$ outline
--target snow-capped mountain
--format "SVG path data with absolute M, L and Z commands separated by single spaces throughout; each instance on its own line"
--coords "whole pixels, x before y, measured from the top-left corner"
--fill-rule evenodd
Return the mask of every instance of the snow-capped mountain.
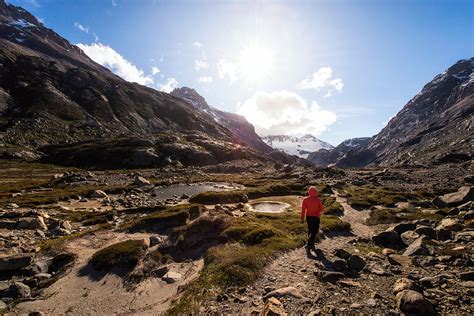
M 330 144 L 320 140 L 312 135 L 308 134 L 300 137 L 285 135 L 271 135 L 263 137 L 262 139 L 265 143 L 274 148 L 285 152 L 289 154 L 298 156 L 306 159 L 310 153 L 317 151 L 321 149 L 325 149 L 329 150 L 335 147 Z

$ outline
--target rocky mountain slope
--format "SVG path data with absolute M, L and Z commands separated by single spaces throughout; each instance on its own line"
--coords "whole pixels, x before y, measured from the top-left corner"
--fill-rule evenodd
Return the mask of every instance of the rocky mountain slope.
M 300 137 L 287 135 L 270 135 L 262 138 L 265 143 L 274 148 L 282 151 L 292 155 L 295 155 L 301 158 L 307 158 L 311 153 L 322 149 L 326 150 L 330 150 L 334 147 L 330 144 L 321 140 L 320 140 L 312 135 L 308 134 Z
M 355 153 L 366 146 L 370 142 L 371 138 L 369 137 L 364 137 L 362 138 L 355 138 L 346 140 L 337 146 L 331 149 L 323 149 L 313 152 L 308 155 L 307 159 L 317 166 L 327 166 L 336 163 L 341 166 L 342 160 L 347 160 L 354 156 Z
M 216 121 L 213 115 L 192 107 L 181 98 L 133 83 L 125 81 L 87 57 L 83 51 L 40 23 L 36 18 L 26 11 L 0 0 L 0 64 L 2 69 L 0 73 L 0 156 L 7 157 L 37 158 L 42 157 L 43 161 L 72 165 L 77 164 L 91 166 L 137 167 L 163 165 L 173 161 L 179 161 L 184 164 L 210 164 L 223 161 L 243 158 L 254 159 L 265 159 L 258 150 L 269 152 L 268 148 L 256 139 L 251 139 L 253 130 L 251 125 L 230 114 L 219 113 L 229 127 Z M 102 158 L 98 164 L 93 160 L 97 157 Z
M 269 153 L 273 151 L 271 147 L 264 143 L 260 137 L 256 134 L 254 126 L 247 121 L 243 116 L 233 113 L 225 112 L 218 109 L 207 104 L 206 100 L 193 89 L 185 87 L 175 89 L 171 93 L 171 95 L 179 97 L 185 100 L 195 108 L 213 117 L 216 122 L 224 126 L 237 135 L 240 141 L 260 152 Z
M 333 152 L 324 151 L 313 153 L 308 159 L 319 165 L 335 165 L 343 167 L 358 167 L 370 164 L 371 165 L 391 166 L 398 165 L 424 165 L 468 162 L 472 160 L 472 145 L 474 137 L 473 121 L 474 103 L 474 58 L 459 61 L 423 87 L 421 91 L 407 103 L 401 111 L 376 135 L 364 146 L 341 155 L 340 150 L 336 147 Z

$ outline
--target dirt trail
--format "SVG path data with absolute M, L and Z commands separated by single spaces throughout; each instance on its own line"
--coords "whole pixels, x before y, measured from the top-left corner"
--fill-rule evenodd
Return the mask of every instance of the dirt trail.
M 297 299 L 292 300 L 290 295 L 286 302 L 287 311 L 292 314 L 306 314 L 310 311 L 324 307 L 329 308 L 337 306 L 337 301 L 346 298 L 350 298 L 355 288 L 346 288 L 341 289 L 329 283 L 317 282 L 313 273 L 315 268 L 324 269 L 324 260 L 316 259 L 316 257 L 308 258 L 303 247 L 282 255 L 272 262 L 257 281 L 246 289 L 244 296 L 250 299 L 246 302 L 227 302 L 210 308 L 219 313 L 241 313 L 248 314 L 254 312 L 261 311 L 263 307 L 262 294 L 266 293 L 266 288 L 276 289 L 290 286 L 296 288 L 306 299 L 302 301 Z M 368 210 L 357 211 L 347 203 L 347 199 L 335 192 L 336 200 L 343 206 L 344 214 L 341 219 L 351 224 L 352 230 L 352 235 L 344 236 L 327 237 L 317 244 L 316 248 L 321 249 L 325 255 L 331 254 L 334 249 L 341 248 L 350 248 L 358 252 L 349 242 L 356 237 L 368 238 L 372 236 L 374 227 L 365 225 L 365 221 L 369 214 Z M 361 276 L 362 288 L 358 289 L 359 294 L 357 300 L 361 301 L 370 299 L 371 293 L 370 289 L 374 281 L 371 277 Z M 367 279 L 364 283 L 363 279 Z
M 175 263 L 170 266 L 170 270 L 182 274 L 184 277 L 176 283 L 168 284 L 157 278 L 151 278 L 139 284 L 137 288 L 130 290 L 124 286 L 122 278 L 114 274 L 108 274 L 99 279 L 95 279 L 87 275 L 82 275 L 80 271 L 86 266 L 91 256 L 98 250 L 106 246 L 129 239 L 135 239 L 148 238 L 149 234 L 129 234 L 106 231 L 93 234 L 73 241 L 67 245 L 66 250 L 77 255 L 77 259 L 72 269 L 68 271 L 66 275 L 44 291 L 45 300 L 40 300 L 22 303 L 17 306 L 14 313 L 23 314 L 33 311 L 41 311 L 47 314 L 55 315 L 62 314 L 88 315 L 95 314 L 109 315 L 114 314 L 160 314 L 167 310 L 173 298 L 177 295 L 178 287 L 184 285 L 197 276 L 203 265 L 203 261 L 180 263 Z

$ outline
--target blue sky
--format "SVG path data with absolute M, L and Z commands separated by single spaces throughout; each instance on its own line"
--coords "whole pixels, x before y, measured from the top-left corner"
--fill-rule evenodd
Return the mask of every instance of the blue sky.
M 19 5 L 30 11 L 45 24 L 73 43 L 78 44 L 95 60 L 109 67 L 126 79 L 167 91 L 176 86 L 188 86 L 194 88 L 207 99 L 208 103 L 223 110 L 242 113 L 255 125 L 259 134 L 292 133 L 313 133 L 319 138 L 336 145 L 346 138 L 375 135 L 391 117 L 432 78 L 460 59 L 474 56 L 473 1 L 455 0 L 435 1 L 414 0 L 308 1 L 218 1 L 105 0 L 7 0 L 11 4 Z

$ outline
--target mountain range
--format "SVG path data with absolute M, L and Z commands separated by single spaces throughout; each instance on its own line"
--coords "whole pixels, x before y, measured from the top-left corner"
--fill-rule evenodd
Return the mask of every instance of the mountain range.
M 322 149 L 329 150 L 335 147 L 332 145 L 319 139 L 312 135 L 308 134 L 298 137 L 299 136 L 282 135 L 271 135 L 263 137 L 262 139 L 265 143 L 274 148 L 282 151 L 291 155 L 295 155 L 302 158 L 307 158 L 312 153 Z
M 90 59 L 81 49 L 46 27 L 26 10 L 0 1 L 0 158 L 36 160 L 43 162 L 103 168 L 148 167 L 179 163 L 186 165 L 205 165 L 241 159 L 290 163 L 310 161 L 319 166 L 359 167 L 368 166 L 424 165 L 468 162 L 472 161 L 474 93 L 474 58 L 461 60 L 429 82 L 375 137 L 348 140 L 335 147 L 310 135 L 299 137 L 277 135 L 260 138 L 253 127 L 243 116 L 222 111 L 211 106 L 195 90 L 185 87 L 176 89 L 169 94 L 124 80 Z

